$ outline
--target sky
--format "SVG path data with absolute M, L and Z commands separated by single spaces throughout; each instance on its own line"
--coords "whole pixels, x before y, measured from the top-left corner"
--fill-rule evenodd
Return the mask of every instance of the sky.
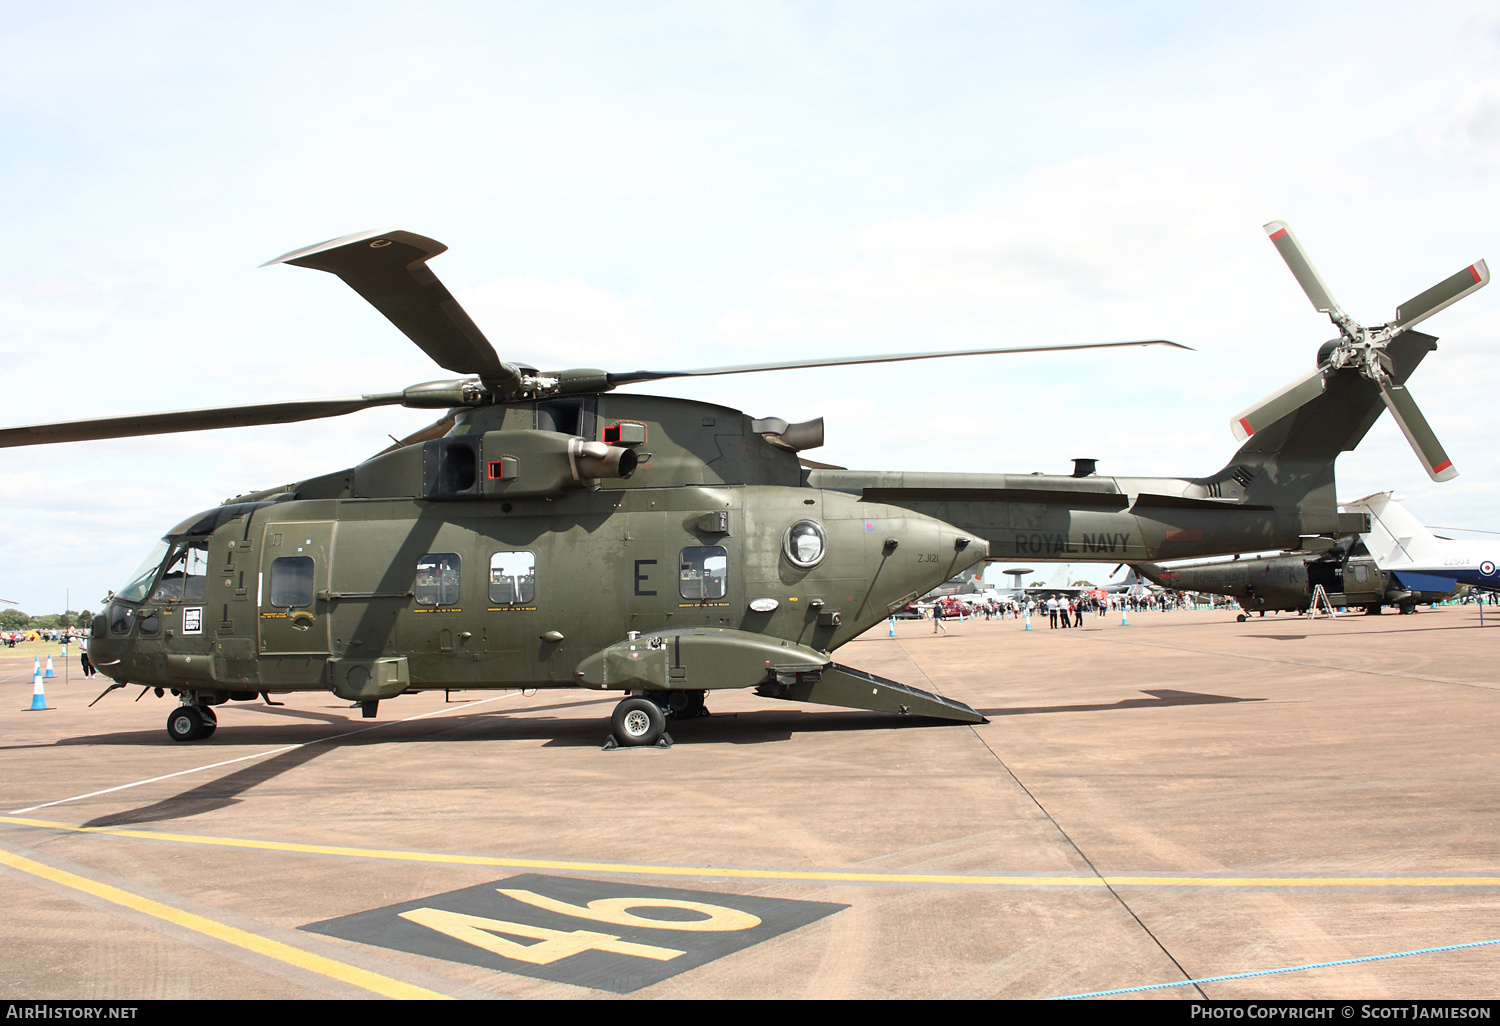
M 1221 468 L 1235 452 L 1229 417 L 1309 369 L 1332 328 L 1309 304 L 1260 227 L 1273 219 L 1290 223 L 1343 307 L 1366 325 L 1389 320 L 1398 304 L 1481 257 L 1500 261 L 1500 5 L 1084 3 L 350 3 L 219 5 L 137 2 L 12 5 L 0 25 L 0 397 L 0 425 L 394 390 L 447 375 L 333 276 L 262 262 L 303 245 L 368 229 L 402 228 L 444 241 L 451 249 L 430 264 L 507 359 L 541 367 L 686 368 L 825 355 L 1160 338 L 1194 347 L 970 359 L 655 383 L 649 389 L 794 421 L 825 416 L 828 443 L 809 457 L 851 468 L 1068 473 L 1073 456 L 1098 458 L 1100 474 L 1197 476 Z M 307 424 L 0 450 L 0 597 L 33 614 L 98 607 L 171 525 L 230 496 L 350 466 L 431 420 L 430 413 L 393 408 Z M 1440 342 L 1409 384 L 1461 475 L 1432 484 L 1387 415 L 1337 467 L 1341 499 L 1393 488 L 1425 523 L 1500 531 L 1500 289 L 1485 288 L 1423 324 Z

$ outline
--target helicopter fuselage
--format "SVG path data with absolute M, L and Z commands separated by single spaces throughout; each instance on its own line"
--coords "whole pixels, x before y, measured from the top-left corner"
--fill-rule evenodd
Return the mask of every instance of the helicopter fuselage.
M 1229 465 L 1204 478 L 1102 478 L 1081 458 L 1072 475 L 855 471 L 803 461 L 796 453 L 822 444 L 822 420 L 796 424 L 702 403 L 615 392 L 615 388 L 654 380 L 1049 350 L 1178 344 L 1160 340 L 917 352 L 673 370 L 540 369 L 504 360 L 426 264 L 447 247 L 414 232 L 362 232 L 295 250 L 273 261 L 336 274 L 445 370 L 465 376 L 374 394 L 223 407 L 0 429 L 0 447 L 313 420 L 391 404 L 449 411 L 443 419 L 356 467 L 239 497 L 178 525 L 94 621 L 91 661 L 111 678 L 173 691 L 183 704 L 167 721 L 174 740 L 207 738 L 218 725 L 212 705 L 271 692 L 329 689 L 374 713 L 378 702 L 411 689 L 575 686 L 627 691 L 611 722 L 627 746 L 664 742 L 667 714 L 698 715 L 707 690 L 755 686 L 764 696 L 979 723 L 984 717 L 964 704 L 831 662 L 831 652 L 916 597 L 984 559 L 1142 561 L 1309 547 L 1368 530 L 1368 516 L 1338 512 L 1333 461 L 1355 446 L 1387 406 L 1436 480 L 1454 472 L 1404 385 L 1436 339 L 1407 329 L 1489 281 L 1482 261 L 1412 299 L 1380 338 L 1378 368 L 1349 366 L 1320 352 L 1317 369 L 1234 419 L 1241 445 Z M 1338 311 L 1284 223 L 1266 227 L 1317 308 Z
M 96 664 L 114 680 L 184 691 L 210 703 L 269 692 L 327 689 L 352 700 L 381 700 L 409 690 L 558 687 L 715 689 L 756 685 L 828 664 L 828 654 L 931 587 L 986 558 L 985 542 L 924 514 L 804 484 L 796 455 L 767 443 L 748 416 L 724 408 L 639 397 L 588 397 L 559 426 L 556 407 L 540 403 L 469 412 L 451 435 L 390 450 L 348 471 L 246 496 L 186 521 L 166 536 L 166 554 L 144 583 L 115 597 L 95 631 Z M 625 434 L 638 465 L 630 480 L 575 478 L 567 443 L 581 430 L 600 435 L 598 409 L 607 402 L 637 414 Z M 697 432 L 673 431 L 689 413 Z M 727 483 L 724 474 L 762 483 Z
M 986 558 L 1122 561 L 1200 556 L 1295 545 L 1309 536 L 1360 529 L 1365 519 L 1336 512 L 1331 462 L 1268 448 L 1202 479 L 1000 474 L 864 472 L 804 464 L 797 451 L 821 443 L 821 422 L 794 425 L 700 402 L 608 392 L 553 396 L 451 409 L 444 421 L 352 468 L 237 497 L 168 531 L 157 559 L 115 597 L 95 625 L 91 660 L 112 679 L 171 691 L 195 709 L 271 693 L 325 690 L 366 705 L 420 690 L 583 687 L 642 695 L 662 705 L 671 694 L 754 687 L 773 697 L 977 721 L 973 709 L 832 663 L 832 652 L 919 596 Z M 212 716 L 180 730 L 213 732 Z M 1290 482 L 1299 498 L 1280 501 Z

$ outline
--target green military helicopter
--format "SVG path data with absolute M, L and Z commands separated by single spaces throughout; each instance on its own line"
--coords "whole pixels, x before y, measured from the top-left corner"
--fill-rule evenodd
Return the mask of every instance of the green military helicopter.
M 1243 623 L 1251 614 L 1280 611 L 1309 612 L 1313 606 L 1317 588 L 1321 586 L 1331 607 L 1356 607 L 1370 614 L 1379 614 L 1384 606 L 1394 606 L 1404 613 L 1413 612 L 1418 604 L 1450 598 L 1454 591 L 1437 592 L 1414 590 L 1390 571 L 1382 571 L 1357 536 L 1340 539 L 1326 551 L 1287 553 L 1271 556 L 1163 566 L 1153 563 L 1130 563 L 1141 576 L 1166 589 L 1223 595 L 1235 598 L 1243 611 L 1236 618 Z
M 668 744 L 667 719 L 700 715 L 709 690 L 754 687 L 761 696 L 964 722 L 984 721 L 970 706 L 833 662 L 832 652 L 932 588 L 986 559 L 1170 559 L 1282 548 L 1363 529 L 1365 518 L 1337 512 L 1333 460 L 1359 441 L 1436 340 L 1405 329 L 1487 281 L 1483 262 L 1405 304 L 1397 323 L 1370 332 L 1336 316 L 1343 338 L 1320 351 L 1316 390 L 1304 379 L 1236 419 L 1250 434 L 1227 467 L 1201 478 L 1106 478 L 1080 459 L 1070 476 L 859 472 L 813 464 L 798 455 L 822 443 L 822 420 L 796 424 L 705 403 L 616 392 L 619 385 L 671 378 L 985 354 L 1171 343 L 1162 340 L 904 354 L 675 371 L 574 369 L 546 372 L 504 361 L 426 264 L 446 247 L 416 234 L 384 230 L 336 239 L 271 260 L 337 274 L 446 370 L 465 376 L 391 393 L 102 419 L 0 430 L 0 447 L 310 420 L 391 404 L 446 411 L 437 422 L 354 467 L 237 497 L 174 526 L 93 624 L 90 660 L 118 686 L 131 683 L 179 698 L 166 726 L 175 741 L 210 737 L 220 704 L 297 691 L 331 691 L 376 716 L 378 703 L 410 691 L 576 687 L 621 693 L 607 746 Z M 1392 413 L 1416 423 L 1415 406 L 1394 404 Z

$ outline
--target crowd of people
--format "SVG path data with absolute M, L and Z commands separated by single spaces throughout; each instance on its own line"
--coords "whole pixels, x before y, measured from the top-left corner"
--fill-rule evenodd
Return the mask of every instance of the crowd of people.
M 69 644 L 88 635 L 88 630 L 81 628 L 26 628 L 28 629 L 0 632 L 0 643 L 12 648 L 19 644 L 30 641 L 41 641 L 62 644 Z
M 1182 592 L 1135 594 L 1104 594 L 1102 590 L 1074 595 L 1050 595 L 1046 597 L 1027 597 L 1024 602 L 1017 598 L 970 603 L 951 598 L 938 599 L 925 614 L 934 620 L 934 633 L 942 632 L 941 620 L 972 616 L 985 619 L 1017 619 L 1046 616 L 1050 628 L 1059 629 L 1082 626 L 1084 617 L 1090 615 L 1102 617 L 1114 612 L 1168 611 L 1201 608 L 1239 608 L 1233 599 Z

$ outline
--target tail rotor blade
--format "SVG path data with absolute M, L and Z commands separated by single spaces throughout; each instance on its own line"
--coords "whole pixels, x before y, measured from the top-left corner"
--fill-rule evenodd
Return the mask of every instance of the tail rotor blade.
M 1284 222 L 1274 221 L 1262 226 L 1315 308 L 1321 312 L 1332 314 L 1342 314 L 1341 310 L 1318 273 L 1309 260 L 1295 236 Z
M 1231 419 L 1231 430 L 1237 441 L 1243 442 L 1259 431 L 1293 412 L 1323 393 L 1324 385 L 1324 373 L 1320 368 L 1291 383 Z
M 1485 260 L 1481 260 L 1398 306 L 1394 327 L 1403 331 L 1438 312 L 1488 283 L 1490 276 Z
M 1404 387 L 1383 380 L 1381 384 L 1382 399 L 1433 481 L 1447 481 L 1459 475 L 1411 395 Z

